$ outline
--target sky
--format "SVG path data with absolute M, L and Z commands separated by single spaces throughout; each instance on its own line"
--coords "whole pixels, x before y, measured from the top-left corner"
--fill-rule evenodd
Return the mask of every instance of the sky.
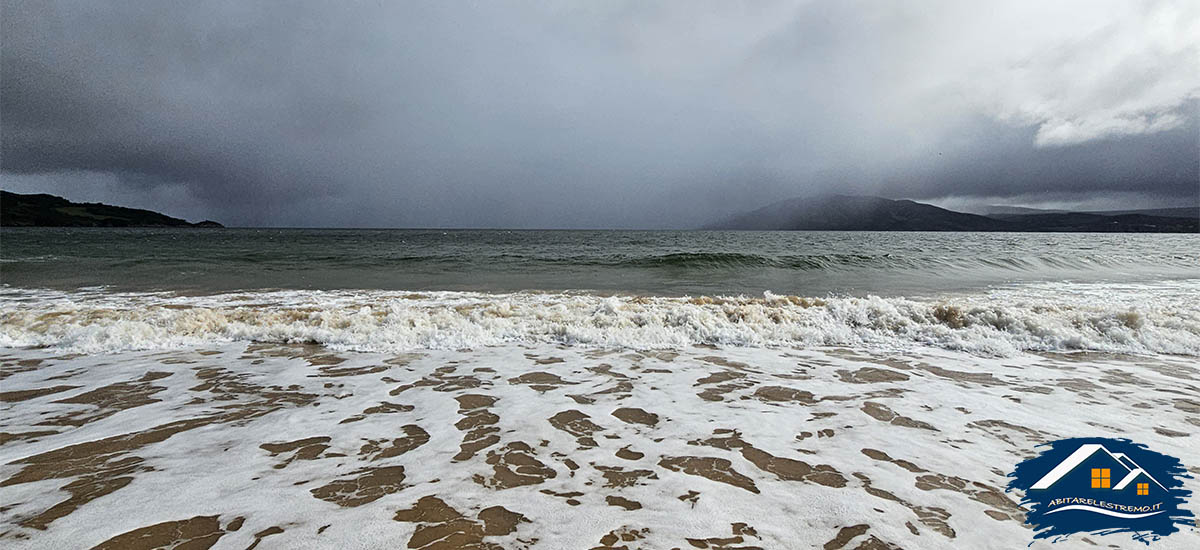
M 918 200 L 969 210 L 992 204 L 1097 209 L 1197 205 L 1200 197 L 1200 2 L 1119 0 L 719 1 L 470 2 L 416 1 L 313 2 L 0 0 L 0 188 L 158 210 L 192 220 L 210 219 L 239 226 L 606 228 L 694 227 L 779 200 L 823 193 L 867 194 Z

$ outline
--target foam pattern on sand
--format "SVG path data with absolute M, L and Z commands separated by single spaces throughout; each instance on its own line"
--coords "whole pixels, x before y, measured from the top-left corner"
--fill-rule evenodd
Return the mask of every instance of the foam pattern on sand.
M 0 351 L 0 546 L 16 550 L 39 548 L 511 548 L 1023 548 L 1032 540 L 1017 495 L 1004 493 L 1005 475 L 1040 442 L 1074 436 L 1125 436 L 1182 459 L 1200 474 L 1195 433 L 1200 426 L 1200 370 L 1191 357 L 1123 357 L 1093 354 L 1046 354 L 997 359 L 931 348 L 886 354 L 840 349 L 771 349 L 690 347 L 674 351 L 638 351 L 513 344 L 468 351 L 440 350 L 401 354 L 332 351 L 320 345 L 231 343 L 176 351 L 143 351 L 82 357 L 49 350 Z M 1040 540 L 1032 548 L 1136 547 L 1141 543 L 1115 536 L 1076 536 L 1055 545 Z M 1191 527 L 1154 543 L 1156 548 L 1200 548 L 1200 533 Z
M 660 349 L 701 344 L 747 347 L 846 346 L 898 351 L 928 346 L 1000 357 L 1026 351 L 1095 351 L 1144 354 L 1200 355 L 1200 279 L 1137 285 L 1047 283 L 999 289 L 984 293 L 924 298 L 884 297 L 796 297 L 766 293 L 761 297 L 660 297 L 551 293 L 494 294 L 459 292 L 408 293 L 377 291 L 271 291 L 202 296 L 181 296 L 163 293 L 112 293 L 97 289 L 71 292 L 0 288 L 0 347 L 50 347 L 86 353 L 155 349 L 177 349 L 223 342 L 318 343 L 340 350 L 397 352 L 414 350 L 474 348 L 514 343 L 531 344 L 547 343 L 633 349 Z

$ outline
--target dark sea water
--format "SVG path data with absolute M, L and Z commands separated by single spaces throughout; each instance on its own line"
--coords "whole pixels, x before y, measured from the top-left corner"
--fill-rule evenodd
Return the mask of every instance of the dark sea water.
M 0 280 L 11 287 L 66 289 L 101 287 L 123 291 L 167 290 L 199 294 L 252 289 L 314 289 L 447 290 L 501 292 L 532 290 L 663 295 L 760 294 L 765 291 L 810 296 L 831 294 L 897 296 L 977 289 L 1002 284 L 1057 280 L 1118 282 L 1200 277 L 1200 235 L 1120 234 L 622 231 L 388 230 L 231 229 L 215 230 L 143 229 L 38 229 L 4 229 L 0 234 Z
M 1010 355 L 1027 351 L 1100 351 L 1113 353 L 1200 355 L 1200 235 L 637 231 L 536 231 L 44 229 L 5 229 L 0 235 L 0 347 L 45 347 L 90 353 L 132 350 L 193 348 L 232 342 L 316 343 L 344 350 L 392 352 L 425 349 L 471 349 L 500 345 L 579 345 L 625 348 L 688 348 L 696 344 L 744 347 L 836 347 L 871 349 L 950 349 L 985 355 Z

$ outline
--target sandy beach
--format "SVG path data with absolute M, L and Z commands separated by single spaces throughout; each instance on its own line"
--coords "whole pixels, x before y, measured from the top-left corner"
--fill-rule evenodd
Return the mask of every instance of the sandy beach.
M 0 538 L 7 548 L 376 548 L 384 545 L 417 548 L 1021 548 L 1032 540 L 1015 493 L 1005 493 L 1006 474 L 1042 442 L 1082 433 L 1119 434 L 1178 457 L 1196 457 L 1193 431 L 1200 425 L 1200 370 L 1190 358 L 1059 353 L 988 359 L 942 349 L 886 355 L 843 349 L 723 349 L 701 345 L 678 351 L 628 351 L 542 345 L 396 354 L 333 352 L 321 346 L 235 343 L 202 349 L 73 356 L 33 350 L 7 350 L 2 357 L 0 468 Z M 1038 541 L 1033 548 L 1136 547 L 1133 539 L 1075 537 L 1059 544 Z M 1194 529 L 1158 541 L 1156 548 L 1193 548 L 1200 540 Z

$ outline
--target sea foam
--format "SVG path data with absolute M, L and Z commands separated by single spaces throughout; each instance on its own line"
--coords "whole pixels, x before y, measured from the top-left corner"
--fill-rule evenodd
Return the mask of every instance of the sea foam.
M 1027 351 L 1092 351 L 1122 353 L 1200 355 L 1200 279 L 1133 286 L 1059 283 L 1021 286 L 982 293 L 923 298 L 865 296 L 800 297 L 783 295 L 702 297 L 606 296 L 568 293 L 517 293 L 346 291 L 261 291 L 203 296 L 183 296 L 166 293 L 114 293 L 95 288 L 71 292 L 0 288 L 0 347 L 48 347 L 87 353 L 153 349 L 175 349 L 234 341 L 318 343 L 340 350 L 391 352 L 426 349 L 463 349 L 514 343 L 576 345 L 638 349 L 678 348 L 702 344 L 734 347 L 864 347 L 884 349 L 940 348 L 1001 357 Z

